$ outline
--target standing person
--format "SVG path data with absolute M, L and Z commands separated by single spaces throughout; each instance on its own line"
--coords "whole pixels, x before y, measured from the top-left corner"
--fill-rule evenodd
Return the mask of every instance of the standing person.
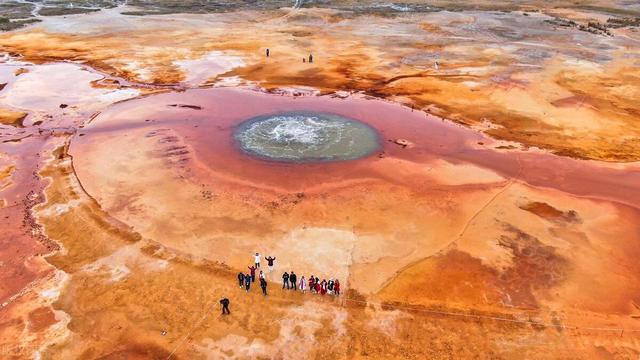
M 265 279 L 264 278 L 260 278 L 260 285 L 264 296 L 268 295 L 267 294 L 267 283 Z
M 319 294 L 321 291 L 321 285 L 317 278 L 315 278 L 315 292 Z
M 327 282 L 324 278 L 321 283 L 321 294 L 324 295 L 327 293 Z
M 300 289 L 303 294 L 306 292 L 306 281 L 304 276 L 302 276 L 300 282 Z
M 266 261 L 267 259 L 269 270 L 269 272 L 272 272 L 273 270 L 274 262 L 276 258 L 274 257 L 268 256 L 270 257 L 265 257 Z
M 310 292 L 314 292 L 315 290 L 315 280 L 313 275 L 312 274 L 309 278 L 309 286 Z
M 282 276 L 283 282 L 283 288 L 282 286 L 283 290 L 285 287 L 285 285 L 288 290 L 289 288 L 289 275 L 286 271 Z
M 311 53 L 309 56 L 309 60 L 308 61 L 309 63 L 313 63 L 313 56 Z
M 222 315 L 229 314 L 230 314 L 229 307 L 228 307 L 230 302 L 228 298 L 224 298 L 220 300 L 220 304 L 222 305 Z
M 255 266 L 256 268 L 260 268 L 260 264 L 261 260 L 260 254 L 257 252 L 256 251 L 254 258 Z
M 265 279 L 265 276 L 262 270 L 260 270 L 259 275 L 259 279 L 261 280 Z
M 250 269 L 250 274 L 251 282 L 255 282 L 255 275 L 256 267 L 254 266 L 248 267 L 249 271 Z
M 328 293 L 331 294 L 333 293 L 334 283 L 333 279 L 330 279 L 328 282 Z
M 315 282 L 313 278 L 313 275 L 312 275 L 310 276 L 309 277 L 309 292 L 313 292 L 314 289 L 315 291 L 315 286 L 316 286 Z
M 242 288 L 244 284 L 244 277 L 245 277 L 244 273 L 240 272 L 239 272 L 237 276 L 238 280 L 239 280 L 239 284 L 240 288 Z
M 334 292 L 336 296 L 339 296 L 340 294 L 340 284 L 338 279 L 336 279 L 334 285 Z
M 245 277 L 245 288 L 247 292 L 249 292 L 251 283 L 251 276 L 248 274 L 246 274 Z
M 291 286 L 291 289 L 296 290 L 297 290 L 297 275 L 292 271 L 291 271 L 289 279 L 289 282 Z
M 269 57 L 270 53 L 270 51 L 268 47 L 266 50 L 266 57 Z

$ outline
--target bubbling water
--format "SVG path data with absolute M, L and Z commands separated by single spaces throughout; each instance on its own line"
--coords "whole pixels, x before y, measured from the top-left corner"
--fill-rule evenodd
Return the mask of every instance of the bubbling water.
M 293 112 L 281 114 L 260 116 L 248 120 L 239 125 L 234 132 L 234 136 L 241 149 L 247 153 L 264 159 L 287 162 L 314 162 L 350 160 L 365 157 L 378 149 L 380 145 L 377 133 L 373 128 L 361 122 L 332 114 L 309 112 Z

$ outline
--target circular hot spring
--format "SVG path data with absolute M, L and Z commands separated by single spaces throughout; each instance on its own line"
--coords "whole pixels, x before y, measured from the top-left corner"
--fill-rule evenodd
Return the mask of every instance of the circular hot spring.
M 333 114 L 310 112 L 290 112 L 278 114 L 254 117 L 240 124 L 234 131 L 234 136 L 241 149 L 247 153 L 268 160 L 287 162 L 315 162 L 353 160 L 367 156 L 374 152 L 380 147 L 380 143 L 377 132 L 371 127 L 361 122 Z

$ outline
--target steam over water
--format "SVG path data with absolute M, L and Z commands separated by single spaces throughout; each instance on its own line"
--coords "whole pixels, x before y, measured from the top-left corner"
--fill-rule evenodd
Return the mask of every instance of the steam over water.
M 250 119 L 239 125 L 235 130 L 234 135 L 241 149 L 250 154 L 263 158 L 277 161 L 296 162 L 334 161 L 357 159 L 369 155 L 380 147 L 376 131 L 366 124 L 336 115 L 323 113 L 301 112 L 293 112 L 274 115 L 261 116 Z

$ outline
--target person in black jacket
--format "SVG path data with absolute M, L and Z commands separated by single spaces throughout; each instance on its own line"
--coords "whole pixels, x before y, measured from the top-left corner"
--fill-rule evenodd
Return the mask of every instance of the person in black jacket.
M 238 280 L 239 280 L 239 284 L 240 288 L 242 288 L 244 284 L 244 277 L 245 277 L 244 273 L 240 272 L 239 272 L 237 276 Z
M 267 294 L 267 283 L 265 279 L 263 278 L 261 278 L 260 281 L 260 285 L 264 296 L 268 295 Z
M 282 286 L 283 290 L 285 287 L 285 285 L 288 290 L 289 288 L 289 275 L 286 271 L 282 276 L 283 282 L 283 288 Z
M 296 290 L 297 290 L 297 276 L 292 270 L 289 277 L 289 282 L 291 286 L 291 289 Z
M 251 280 L 251 276 L 249 274 L 245 274 L 245 290 L 248 292 L 250 290 Z
M 268 256 L 270 257 L 265 257 L 266 261 L 267 259 L 269 270 L 269 272 L 272 272 L 273 270 L 274 262 L 276 258 L 274 257 Z
M 225 298 L 224 298 L 220 300 L 220 304 L 222 305 L 222 315 L 229 314 L 230 314 L 229 307 L 228 307 L 230 302 L 229 299 Z

